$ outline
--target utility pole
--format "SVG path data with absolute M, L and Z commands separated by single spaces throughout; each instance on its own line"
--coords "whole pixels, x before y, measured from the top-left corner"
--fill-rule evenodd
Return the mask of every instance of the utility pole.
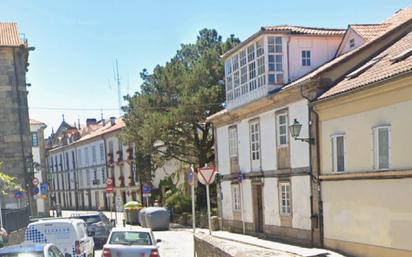
M 118 95 L 118 100 L 119 116 L 122 116 L 122 111 L 121 106 L 122 108 L 121 91 L 121 86 L 119 72 L 118 65 L 118 61 L 117 58 L 115 62 L 116 64 L 116 68 L 114 76 L 114 79 L 117 85 Z

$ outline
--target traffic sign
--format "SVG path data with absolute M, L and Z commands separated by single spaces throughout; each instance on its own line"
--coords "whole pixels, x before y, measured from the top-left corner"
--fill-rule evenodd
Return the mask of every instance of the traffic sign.
M 34 190 L 34 194 L 38 194 L 40 191 L 38 187 L 35 187 Z
M 107 186 L 111 186 L 113 184 L 113 180 L 111 178 L 107 178 L 106 183 Z
M 40 183 L 40 191 L 42 195 L 47 195 L 47 187 L 46 183 Z
M 17 191 L 15 192 L 15 196 L 17 199 L 21 199 L 23 196 L 23 192 L 21 191 Z
M 36 186 L 40 183 L 39 182 L 38 178 L 33 178 L 32 183 L 35 187 Z
M 193 167 L 190 167 L 189 169 L 188 178 L 188 182 L 191 187 L 192 183 L 193 185 L 194 173 Z
M 205 185 L 208 185 L 214 182 L 216 175 L 216 171 L 214 167 L 203 167 L 205 168 L 200 168 L 198 174 L 198 178 L 201 183 Z
M 143 188 L 143 193 L 145 194 L 149 194 L 151 191 L 151 187 L 148 185 L 144 185 Z

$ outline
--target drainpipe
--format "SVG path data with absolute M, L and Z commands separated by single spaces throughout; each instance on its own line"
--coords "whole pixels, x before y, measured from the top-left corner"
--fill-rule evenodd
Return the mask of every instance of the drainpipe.
M 288 82 L 291 81 L 290 76 L 290 60 L 289 62 L 290 58 L 289 60 L 290 54 L 289 56 L 290 42 L 290 34 L 288 34 L 287 47 L 287 68 Z
M 79 210 L 78 201 L 78 185 L 77 172 L 79 167 L 78 160 L 78 153 L 76 144 L 74 148 L 75 152 L 75 164 L 76 166 L 74 168 L 74 182 L 75 192 L 75 206 L 76 210 Z
M 300 93 L 302 97 L 308 101 L 308 110 L 309 132 L 309 140 L 313 139 L 311 129 L 313 125 L 315 125 L 315 144 L 317 157 L 316 155 L 316 161 L 318 172 L 317 176 L 314 176 L 313 172 L 312 157 L 312 145 L 309 145 L 309 156 L 310 156 L 309 160 L 310 176 L 311 176 L 310 185 L 311 192 L 310 197 L 310 202 L 311 216 L 315 215 L 314 214 L 313 199 L 313 182 L 317 183 L 318 201 L 318 226 L 320 233 L 320 237 L 319 239 L 321 247 L 323 247 L 323 231 L 322 206 L 319 176 L 320 169 L 319 146 L 319 117 L 313 108 L 312 104 L 311 104 L 313 100 L 303 94 L 303 84 L 300 87 Z M 314 244 L 314 228 L 312 223 L 311 230 L 311 237 L 312 247 Z M 316 124 L 313 124 L 312 123 L 312 112 L 316 117 Z M 312 222 L 312 216 L 311 218 L 311 224 Z

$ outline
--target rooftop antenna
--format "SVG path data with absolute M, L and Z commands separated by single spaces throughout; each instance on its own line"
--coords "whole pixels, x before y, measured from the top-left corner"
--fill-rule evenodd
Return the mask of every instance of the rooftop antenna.
M 121 107 L 122 103 L 121 98 L 121 86 L 119 73 L 118 64 L 118 60 L 116 59 L 115 61 L 116 65 L 114 73 L 114 79 L 117 84 L 118 96 L 118 100 L 119 116 L 122 116 L 122 111 Z

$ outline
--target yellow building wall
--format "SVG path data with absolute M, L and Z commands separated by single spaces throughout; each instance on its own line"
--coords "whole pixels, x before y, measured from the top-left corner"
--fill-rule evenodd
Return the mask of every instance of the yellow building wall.
M 382 247 L 412 251 L 412 202 L 409 197 L 412 196 L 412 178 L 406 179 L 363 180 L 328 181 L 322 183 L 322 196 L 324 203 L 324 234 L 325 240 L 332 239 L 341 241 L 358 243 Z M 326 241 L 326 246 L 329 246 Z
M 412 256 L 412 179 L 410 175 L 412 168 L 412 81 L 410 76 L 369 89 L 350 94 L 319 104 L 314 108 L 319 112 L 320 137 L 321 173 L 324 179 L 321 183 L 323 205 L 325 246 L 334 249 L 340 250 L 354 256 L 370 257 L 405 256 Z M 390 172 L 380 171 L 376 174 L 388 176 L 378 179 L 357 179 L 357 174 L 374 172 L 373 139 L 373 128 L 380 125 L 391 125 L 390 146 Z M 345 135 L 345 174 L 354 174 L 346 180 L 339 180 L 339 173 L 332 174 L 332 159 L 331 136 L 340 133 Z M 400 178 L 403 174 L 407 174 L 404 178 L 396 179 L 388 175 L 396 172 Z
M 323 105 L 318 111 L 320 116 L 320 126 L 321 170 L 322 174 L 326 174 L 331 173 L 332 167 L 332 160 L 331 137 L 333 134 L 344 133 L 346 137 L 345 140 L 345 168 L 348 172 L 371 171 L 373 168 L 373 128 L 380 125 L 391 125 L 391 148 L 390 153 L 391 157 L 390 164 L 392 169 L 407 169 L 412 168 L 412 159 L 409 149 L 412 145 L 412 80 L 408 79 L 391 84 L 378 89 L 371 90 L 339 99 Z

